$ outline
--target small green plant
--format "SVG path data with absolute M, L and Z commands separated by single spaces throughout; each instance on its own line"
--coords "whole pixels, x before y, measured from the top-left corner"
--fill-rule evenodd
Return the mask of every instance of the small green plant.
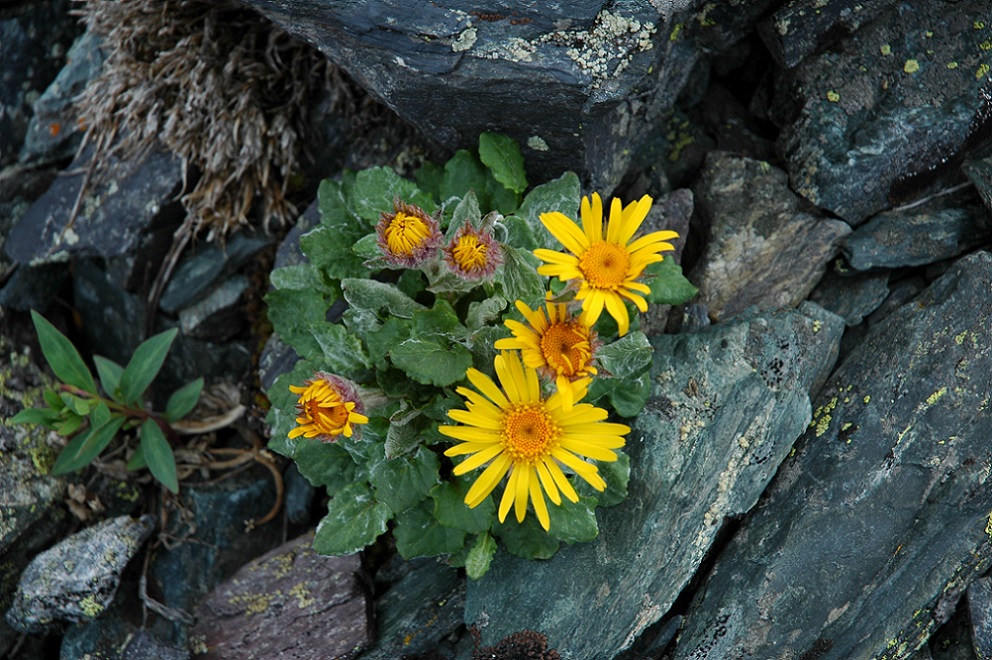
M 175 391 L 168 399 L 165 412 L 160 414 L 146 408 L 143 395 L 158 374 L 177 332 L 172 329 L 151 337 L 137 347 L 130 361 L 124 367 L 102 356 L 93 356 L 101 389 L 73 344 L 39 313 L 32 311 L 32 317 L 43 354 L 59 382 L 43 393 L 48 407 L 23 409 L 11 420 L 15 423 L 39 424 L 71 439 L 58 456 L 50 472 L 57 475 L 77 471 L 101 455 L 119 433 L 136 429 L 140 442 L 127 465 L 129 470 L 148 468 L 154 478 L 173 493 L 178 492 L 176 463 L 168 436 L 174 438 L 175 434 L 170 424 L 183 418 L 197 405 L 204 379 L 199 378 Z
M 673 260 L 661 258 L 675 232 L 639 232 L 653 200 L 647 196 L 626 206 L 614 198 L 606 224 L 599 195 L 582 198 L 578 177 L 571 172 L 529 190 L 519 146 L 507 137 L 483 133 L 477 150 L 460 150 L 443 166 L 427 163 L 408 181 L 387 168 L 371 168 L 322 182 L 318 193 L 322 221 L 299 240 L 308 262 L 274 270 L 267 302 L 274 332 L 302 358 L 269 389 L 272 450 L 294 459 L 306 479 L 329 492 L 328 512 L 316 530 L 314 548 L 329 555 L 356 553 L 390 530 L 401 556 L 445 555 L 475 579 L 486 573 L 499 543 L 513 554 L 532 559 L 552 557 L 561 544 L 588 541 L 598 536 L 596 506 L 611 506 L 625 499 L 630 464 L 622 449 L 629 426 L 607 420 L 609 406 L 619 417 L 637 416 L 650 395 L 652 348 L 636 315 L 651 303 L 681 304 L 697 293 Z M 344 313 L 328 320 L 334 304 Z

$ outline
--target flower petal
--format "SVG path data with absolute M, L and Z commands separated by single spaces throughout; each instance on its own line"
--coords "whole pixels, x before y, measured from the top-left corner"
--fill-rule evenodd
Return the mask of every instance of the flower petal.
M 454 467 L 453 474 L 458 475 L 464 474 L 480 467 L 500 454 L 504 451 L 504 447 L 500 444 L 495 444 L 471 456 Z
M 478 506 L 492 491 L 510 468 L 512 461 L 506 454 L 500 456 L 482 472 L 470 488 L 465 497 L 465 503 L 471 508 Z
M 569 218 L 558 211 L 547 213 L 543 213 L 539 216 L 542 223 L 553 236 L 567 249 L 577 256 L 582 254 L 589 246 L 588 239 L 581 229 Z
M 538 479 L 532 474 L 529 478 L 529 483 L 528 481 L 530 499 L 534 506 L 535 512 L 542 527 L 547 531 L 550 529 L 550 518 L 546 503 Z
M 508 405 L 508 401 L 506 397 L 489 377 L 476 369 L 470 367 L 465 373 L 469 380 L 479 391 L 490 399 L 494 404 L 500 408 L 504 408 Z
M 603 210 L 602 201 L 598 193 L 594 192 L 591 197 L 591 205 L 588 197 L 582 197 L 580 213 L 585 234 L 591 243 L 603 240 Z

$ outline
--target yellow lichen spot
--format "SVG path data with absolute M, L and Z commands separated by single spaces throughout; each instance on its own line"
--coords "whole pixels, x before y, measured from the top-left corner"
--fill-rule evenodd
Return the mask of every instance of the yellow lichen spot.
M 968 331 L 964 331 L 954 337 L 954 342 L 958 345 L 962 345 L 968 334 Z
M 870 395 L 867 395 L 863 397 L 863 403 L 867 405 L 870 401 L 871 399 Z
M 937 402 L 945 395 L 947 391 L 947 387 L 945 386 L 934 392 L 927 398 L 926 402 L 928 406 L 932 406 Z
M 681 32 L 684 27 L 682 23 L 677 23 L 673 28 L 669 36 L 669 41 L 673 42 L 677 41 L 680 37 Z
M 929 39 L 930 38 L 932 38 L 934 33 L 933 32 L 928 30 L 928 31 L 925 32 L 925 37 Z
M 245 612 L 246 616 L 263 613 L 268 609 L 271 603 L 272 596 L 265 594 L 246 594 L 232 597 L 229 601 L 231 605 L 243 607 Z
M 990 512 L 988 517 L 986 526 L 985 530 L 986 534 L 992 538 L 992 512 Z
M 831 102 L 835 103 L 840 100 L 840 94 L 833 90 L 829 90 L 826 94 L 826 98 Z
M 884 44 L 880 47 L 880 51 L 883 56 L 887 56 L 891 54 L 891 46 L 888 44 Z
M 977 20 L 972 23 L 975 30 L 985 29 L 985 24 L 983 21 Z
M 981 63 L 977 69 L 975 75 L 976 79 L 980 79 L 987 76 L 991 67 L 985 63 Z
M 822 323 L 819 319 L 813 321 L 812 330 L 814 334 L 818 333 L 822 328 Z
M 105 607 L 98 602 L 96 600 L 94 595 L 90 594 L 82 599 L 79 604 L 80 608 L 86 616 L 94 618 L 96 617 L 104 611 Z
M 953 69 L 951 70 L 958 68 L 958 63 L 955 61 L 951 61 L 953 62 L 950 62 L 945 66 L 949 69 Z
M 820 419 L 816 421 L 816 429 L 815 433 L 816 437 L 820 437 L 825 434 L 829 427 L 833 417 L 829 414 L 824 414 Z
M 296 597 L 298 609 L 304 609 L 312 605 L 317 601 L 310 594 L 304 583 L 301 582 L 293 586 L 288 592 L 290 596 Z
M 905 73 L 910 74 L 918 72 L 920 68 L 919 62 L 915 59 L 908 59 L 905 63 L 903 69 Z

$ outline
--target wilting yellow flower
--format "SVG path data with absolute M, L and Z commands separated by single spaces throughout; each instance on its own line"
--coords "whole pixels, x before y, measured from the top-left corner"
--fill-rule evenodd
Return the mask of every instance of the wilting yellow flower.
M 302 435 L 306 438 L 317 438 L 324 442 L 334 442 L 341 434 L 351 438 L 354 432 L 353 425 L 368 423 L 368 418 L 363 413 L 364 409 L 354 384 L 343 378 L 323 372 L 316 372 L 313 378 L 306 381 L 303 386 L 290 385 L 288 389 L 299 395 L 296 421 L 298 425 L 287 434 L 292 439 Z
M 501 249 L 490 231 L 473 227 L 470 223 L 466 222 L 455 234 L 451 242 L 443 249 L 446 263 L 453 272 L 465 279 L 473 281 L 491 277 L 503 259 Z
M 378 246 L 387 260 L 394 265 L 410 268 L 418 266 L 434 256 L 443 238 L 439 230 L 437 220 L 428 216 L 421 208 L 395 199 L 393 213 L 381 213 L 376 229 Z
M 575 298 L 581 301 L 589 323 L 595 323 L 604 307 L 617 322 L 620 335 L 625 335 L 629 328 L 629 317 L 623 298 L 631 300 L 641 312 L 647 311 L 647 303 L 642 296 L 650 293 L 650 288 L 637 280 L 649 264 L 664 260 L 658 252 L 671 250 L 675 247 L 667 241 L 679 235 L 672 231 L 657 231 L 633 239 L 652 205 L 652 198 L 646 195 L 623 208 L 619 199 L 613 198 L 608 223 L 604 234 L 602 201 L 596 192 L 591 198 L 583 197 L 581 205 L 582 229 L 571 219 L 559 212 L 541 214 L 540 219 L 548 230 L 571 254 L 544 249 L 536 249 L 533 254 L 546 263 L 538 268 L 539 274 L 558 277 L 563 282 L 576 281 L 579 287 Z
M 596 466 L 582 458 L 611 462 L 618 458 L 614 450 L 625 445 L 623 436 L 631 431 L 626 425 L 604 422 L 608 411 L 580 402 L 566 412 L 559 392 L 543 400 L 536 370 L 523 365 L 515 352 L 503 352 L 495 357 L 495 368 L 501 387 L 480 371 L 470 367 L 466 376 L 477 391 L 460 386 L 456 391 L 467 399 L 466 409 L 452 409 L 447 414 L 461 426 L 438 426 L 441 433 L 462 442 L 444 452 L 446 456 L 471 455 L 453 469 L 457 476 L 487 465 L 466 494 L 465 502 L 471 509 L 483 502 L 505 475 L 509 475 L 498 511 L 499 520 L 503 522 L 512 505 L 518 522 L 523 522 L 529 500 L 543 528 L 549 530 L 550 520 L 544 493 L 557 505 L 561 505 L 561 493 L 574 503 L 579 497 L 562 468 L 566 467 L 601 492 L 606 486 Z M 578 399 L 585 395 L 588 378 L 573 383 Z
M 545 310 L 532 310 L 521 301 L 517 299 L 516 306 L 528 322 L 528 326 L 512 319 L 505 320 L 505 324 L 513 333 L 514 337 L 501 339 L 493 344 L 496 349 L 520 350 L 525 365 L 537 369 L 555 381 L 566 411 L 578 400 L 573 384 L 579 380 L 596 374 L 597 370 L 592 364 L 595 333 L 581 315 L 577 317 L 571 314 L 564 303 L 546 303 Z

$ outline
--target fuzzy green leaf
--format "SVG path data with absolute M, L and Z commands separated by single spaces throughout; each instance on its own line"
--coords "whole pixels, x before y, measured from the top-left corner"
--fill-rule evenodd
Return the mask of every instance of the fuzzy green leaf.
M 509 300 L 521 300 L 533 309 L 544 300 L 546 289 L 545 279 L 537 273 L 535 266 L 531 263 L 526 253 L 510 246 L 504 246 L 504 263 L 494 279 L 502 285 L 505 297 Z
M 486 193 L 487 180 L 489 173 L 479 160 L 470 152 L 466 150 L 460 150 L 445 164 L 441 188 L 441 197 L 443 201 L 455 197 L 462 199 L 471 191 L 475 193 L 480 207 L 488 207 L 488 201 Z
M 465 502 L 465 496 L 475 479 L 459 478 L 455 482 L 446 481 L 434 487 L 430 492 L 434 502 L 434 515 L 442 525 L 463 530 L 470 533 L 482 533 L 489 530 L 495 518 L 496 508 L 492 498 L 488 497 L 481 503 L 474 508 L 469 508 Z
M 510 553 L 525 559 L 548 559 L 556 553 L 560 545 L 560 541 L 552 537 L 542 528 L 533 511 L 528 511 L 523 522 L 518 524 L 512 508 L 504 522 L 496 522 L 492 530 L 493 534 L 501 540 L 504 546 Z
M 334 493 L 353 481 L 356 473 L 356 465 L 347 451 L 340 445 L 336 443 L 325 443 L 317 440 L 301 438 L 290 442 L 295 442 L 295 452 L 293 457 L 296 461 L 300 473 L 315 487 L 325 486 L 330 493 Z
M 468 222 L 477 229 L 480 225 L 482 217 L 477 197 L 474 191 L 469 190 L 456 206 L 445 234 L 446 241 L 452 240 L 456 232 Z
M 121 374 L 119 384 L 121 395 L 127 403 L 139 403 L 143 394 L 157 375 L 177 334 L 178 329 L 173 328 L 156 335 L 141 343 L 136 349 L 131 359 Z
M 598 462 L 599 473 L 607 483 L 607 488 L 600 492 L 594 490 L 581 480 L 578 486 L 579 492 L 595 497 L 598 501 L 598 507 L 608 507 L 613 506 L 625 500 L 628 494 L 628 486 L 630 474 L 630 457 L 622 451 L 617 451 L 618 460 L 613 462 Z
M 390 416 L 388 428 L 384 445 L 384 452 L 387 460 L 391 460 L 411 451 L 420 445 L 422 432 L 425 421 L 420 410 L 407 408 L 405 400 L 400 409 Z
M 508 306 L 508 301 L 500 295 L 495 295 L 482 301 L 474 302 L 470 303 L 466 319 L 466 324 L 470 330 L 476 330 L 498 319 L 503 311 Z
M 661 304 L 678 305 L 686 303 L 698 294 L 698 289 L 684 277 L 681 267 L 670 256 L 666 256 L 663 261 L 651 264 L 646 268 L 643 280 L 651 289 L 651 293 L 645 297 L 648 302 L 654 304 Z
M 432 487 L 439 481 L 439 462 L 435 453 L 422 447 L 417 452 L 390 459 L 377 460 L 370 467 L 369 478 L 377 500 L 384 503 L 395 513 L 400 513 L 428 496 Z
M 391 361 L 412 379 L 419 383 L 436 385 L 441 387 L 450 385 L 462 380 L 467 370 L 472 364 L 472 354 L 463 346 L 457 343 L 445 345 L 433 340 L 408 339 L 393 348 L 390 352 Z
M 472 579 L 481 579 L 488 571 L 497 549 L 496 541 L 489 534 L 485 533 L 478 537 L 474 545 L 471 547 L 465 560 L 465 567 L 467 576 Z
M 427 309 L 424 305 L 418 303 L 401 291 L 395 286 L 387 283 L 374 280 L 355 278 L 342 280 L 341 284 L 345 298 L 351 306 L 357 309 L 371 311 L 381 315 L 384 319 L 393 316 L 404 318 L 411 318 L 414 311 Z
M 634 378 L 628 378 L 609 392 L 609 400 L 614 410 L 619 416 L 627 418 L 636 417 L 643 409 L 651 395 L 652 383 L 649 373 L 645 372 Z
M 479 144 L 479 158 L 493 173 L 494 178 L 508 189 L 516 193 L 521 193 L 526 189 L 528 184 L 526 178 L 523 157 L 519 146 L 515 140 L 506 136 L 492 133 L 481 133 Z
M 394 533 L 397 550 L 403 558 L 408 560 L 417 557 L 452 553 L 461 549 L 464 543 L 465 532 L 440 525 L 432 516 L 430 502 L 425 502 L 420 506 L 412 507 L 396 516 Z
M 391 169 L 384 167 L 374 167 L 357 172 L 354 183 L 350 191 L 351 206 L 358 215 L 374 224 L 380 219 L 380 213 L 392 213 L 394 209 L 394 200 L 398 199 L 409 204 L 416 205 L 429 214 L 434 212 L 434 202 L 430 195 L 422 192 L 416 184 L 399 176 Z
M 178 486 L 176 464 L 172 449 L 158 424 L 148 417 L 142 424 L 139 430 L 140 440 L 143 457 L 153 477 L 173 493 L 178 493 Z
M 577 175 L 571 172 L 567 172 L 558 178 L 537 186 L 527 194 L 515 215 L 525 220 L 540 244 L 537 246 L 557 250 L 561 248 L 557 241 L 546 229 L 540 221 L 540 214 L 558 211 L 580 224 L 578 216 L 581 194 L 581 187 Z
M 363 262 L 383 256 L 382 252 L 378 244 L 378 237 L 374 232 L 361 238 L 352 245 L 352 252 L 359 258 L 363 260 Z
M 332 301 L 312 291 L 300 291 L 288 289 L 276 289 L 268 292 L 265 296 L 265 301 L 268 307 L 268 317 L 276 333 L 283 342 L 297 351 L 301 356 L 316 356 L 322 352 L 310 328 L 325 322 L 327 311 Z
M 367 233 L 367 228 L 359 227 L 356 219 L 355 224 L 338 230 L 321 224 L 300 237 L 300 248 L 310 261 L 312 265 L 327 277 L 333 279 L 364 276 L 369 270 L 362 264 L 364 260 L 353 252 L 352 246 Z
M 102 389 L 109 396 L 116 401 L 122 402 L 122 398 L 119 388 L 120 379 L 123 371 L 123 367 L 115 362 L 98 354 L 93 357 Z
M 320 554 L 336 556 L 352 554 L 375 542 L 376 538 L 386 531 L 388 521 L 392 516 L 388 506 L 376 500 L 368 484 L 360 482 L 347 485 L 335 493 L 328 506 L 328 512 L 318 525 L 313 543 L 314 550 Z
M 394 318 L 389 318 L 379 327 L 368 331 L 365 335 L 366 343 L 370 360 L 375 367 L 380 370 L 385 370 L 388 366 L 385 361 L 388 354 L 391 349 L 412 336 L 412 324 L 406 320 Z
M 598 525 L 595 513 L 597 498 L 582 498 L 576 504 L 564 498 L 561 506 L 549 505 L 550 527 L 549 533 L 561 541 L 568 543 L 587 542 L 595 539 L 598 535 Z
M 310 264 L 306 263 L 277 268 L 271 271 L 269 278 L 270 283 L 274 288 L 298 291 L 319 291 L 330 295 L 331 289 L 323 281 L 318 271 Z
M 370 363 L 360 339 L 348 331 L 342 324 L 321 323 L 314 326 L 311 330 L 323 354 L 323 360 L 329 370 L 340 375 L 349 376 L 362 369 L 370 367 Z
M 185 385 L 173 392 L 167 402 L 165 414 L 165 419 L 170 422 L 174 422 L 183 418 L 193 410 L 198 402 L 204 385 L 204 378 L 197 378 L 197 379 Z
M 415 338 L 429 338 L 433 335 L 464 336 L 468 332 L 461 324 L 456 313 L 450 303 L 443 299 L 438 299 L 431 309 L 415 311 L 412 316 L 412 326 Z
M 113 439 L 126 420 L 123 416 L 113 416 L 101 424 L 92 426 L 91 430 L 73 439 L 60 453 L 52 469 L 52 475 L 58 475 L 76 471 L 87 465 L 94 459 L 100 455 Z
M 617 378 L 626 378 L 638 375 L 650 367 L 653 357 L 653 348 L 645 335 L 641 331 L 630 333 L 611 343 L 600 347 L 596 352 L 596 360 L 611 374 Z
M 55 374 L 62 382 L 80 388 L 91 394 L 97 394 L 96 384 L 89 370 L 76 349 L 69 340 L 41 315 L 32 310 L 31 315 L 44 356 Z

